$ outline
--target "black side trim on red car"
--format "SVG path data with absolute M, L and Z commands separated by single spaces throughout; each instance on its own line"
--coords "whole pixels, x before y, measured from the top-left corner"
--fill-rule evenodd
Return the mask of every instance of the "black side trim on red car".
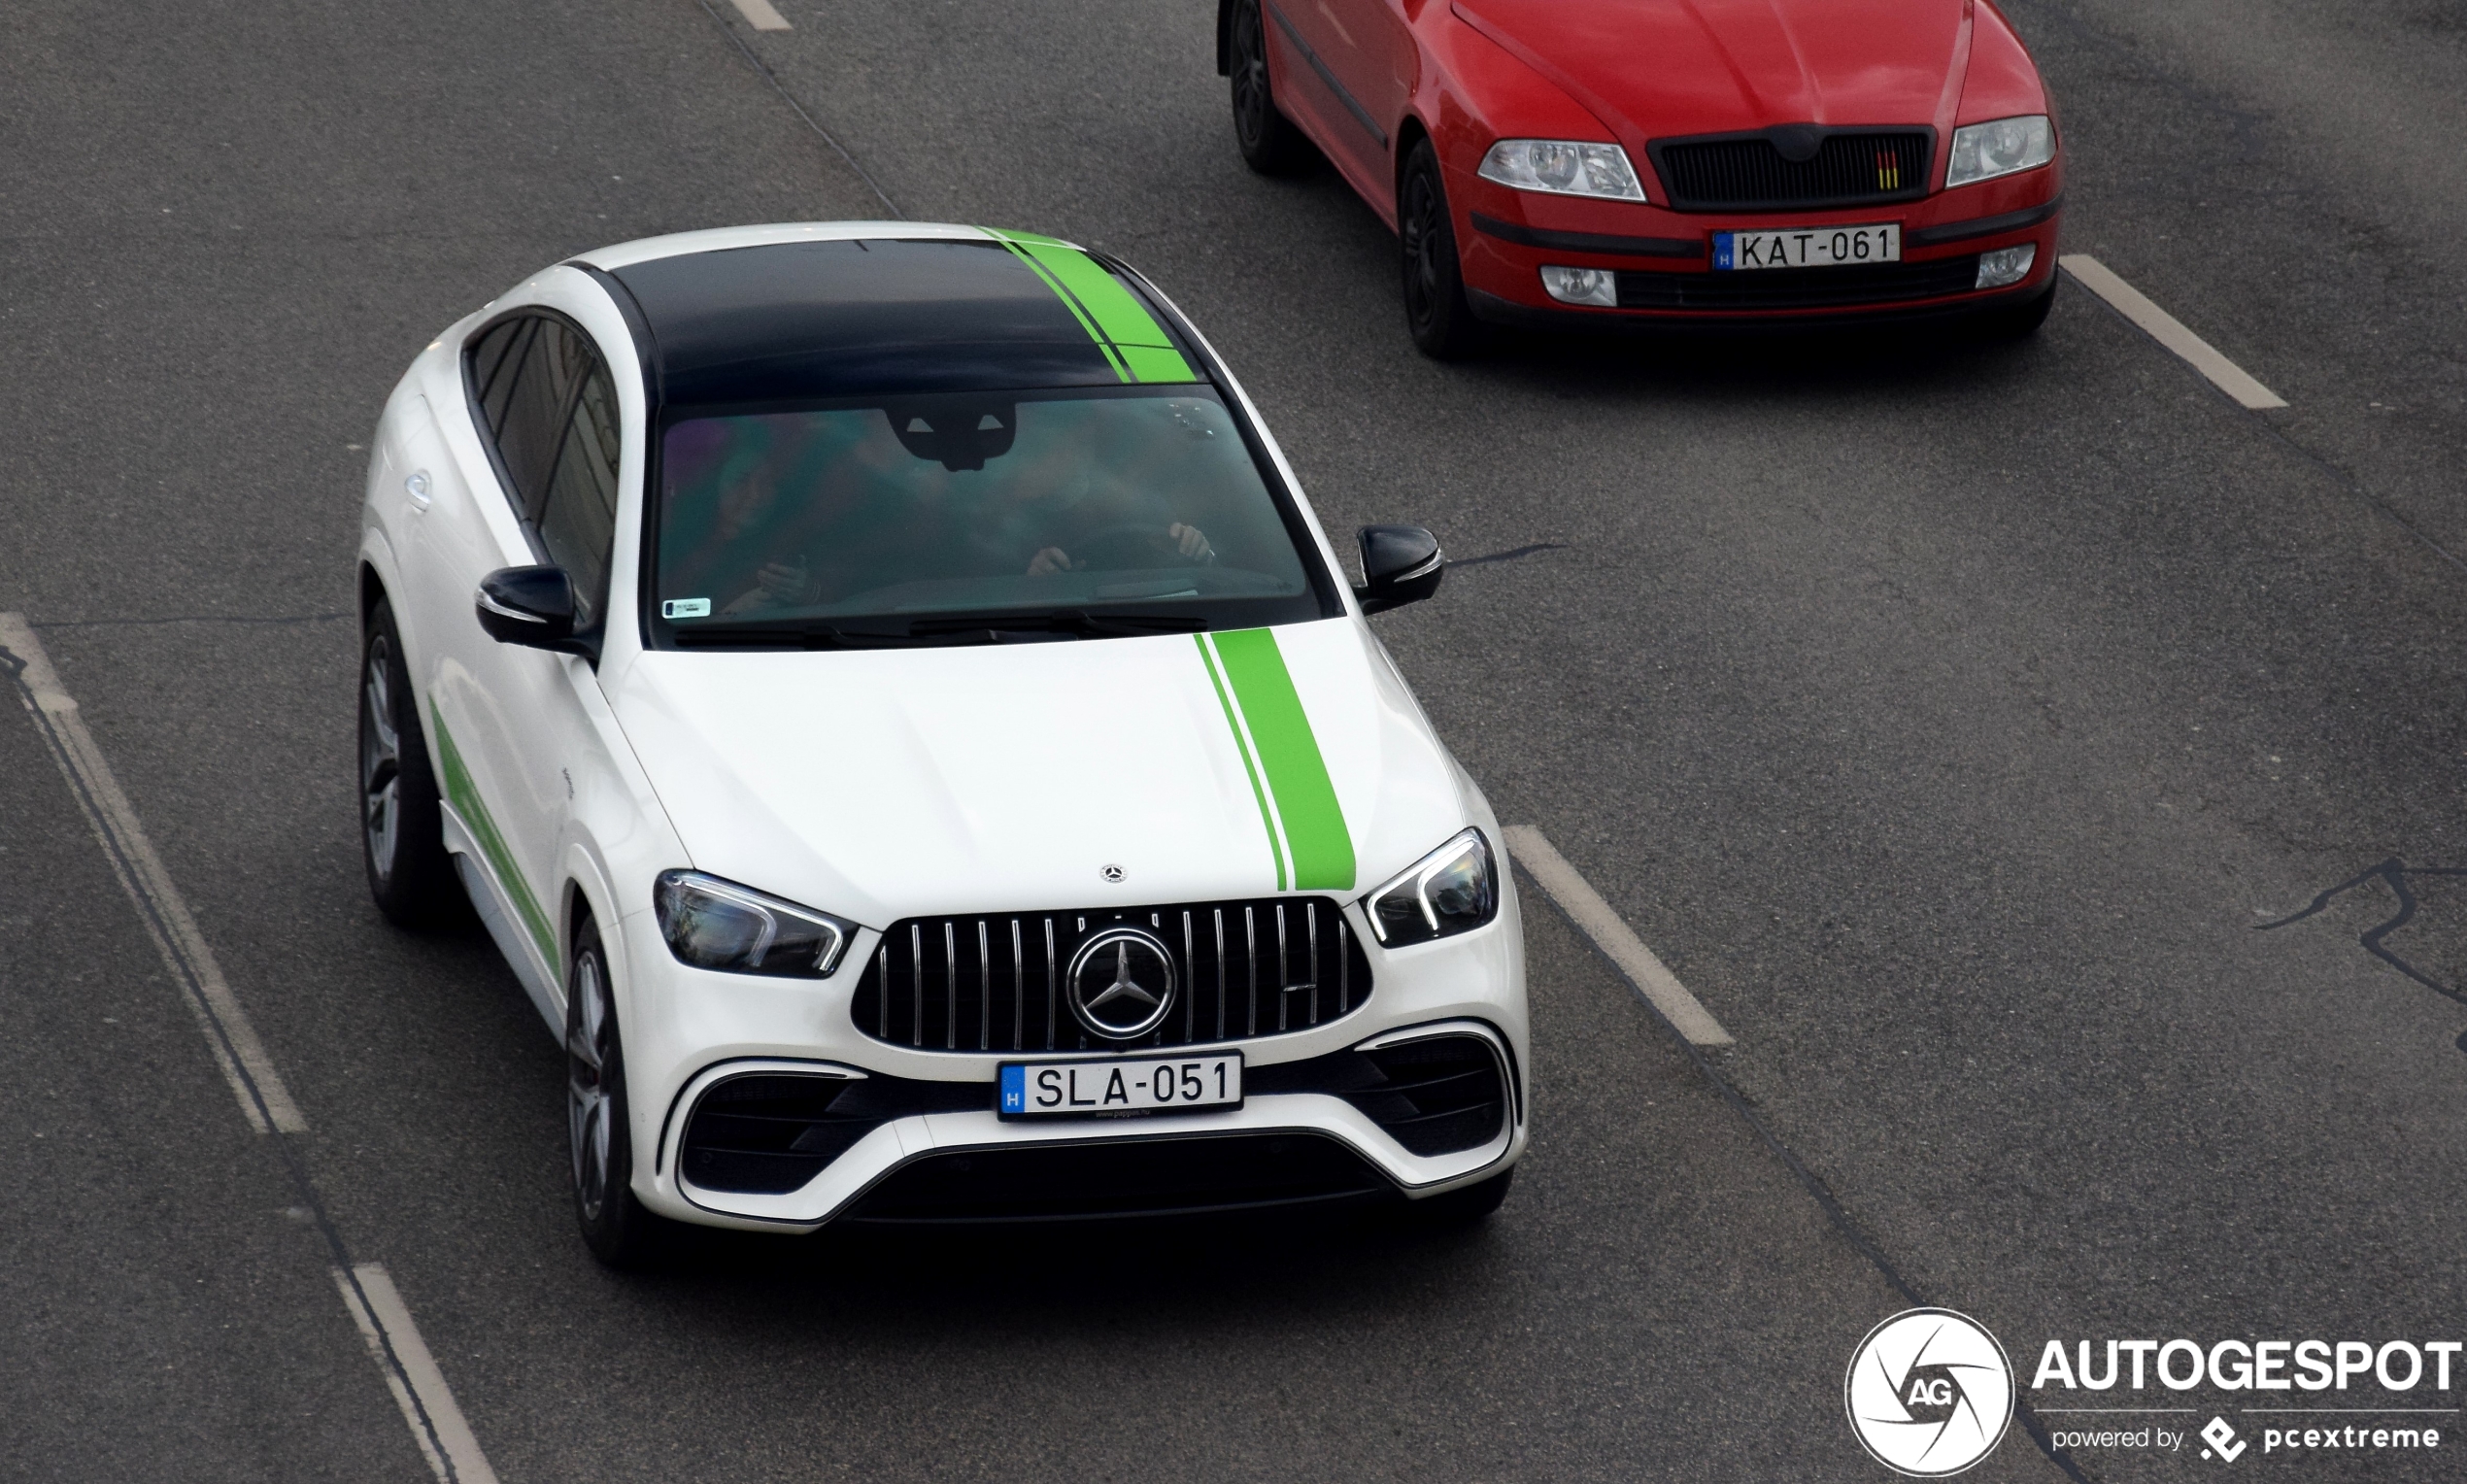
M 1905 244 L 1911 246 L 1929 246 L 1973 239 L 2035 226 L 2054 217 L 2062 207 L 2064 197 L 2060 194 L 2040 206 L 1995 216 L 1910 230 L 1905 233 Z
M 1514 224 L 1474 212 L 1470 222 L 1479 233 L 1527 247 L 1613 255 L 1665 257 L 1694 259 L 1706 256 L 1706 245 L 1702 239 L 1640 237 L 1548 230 Z
M 1264 7 L 1314 72 L 1360 125 L 1368 131 L 1383 150 L 1388 146 L 1389 136 L 1369 110 L 1348 91 L 1275 5 L 1263 0 Z

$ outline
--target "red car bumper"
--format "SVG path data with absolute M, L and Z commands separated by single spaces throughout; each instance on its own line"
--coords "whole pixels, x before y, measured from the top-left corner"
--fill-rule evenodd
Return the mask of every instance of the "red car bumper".
M 1704 213 L 1512 190 L 1469 174 L 1449 181 L 1465 287 L 1475 315 L 1494 321 L 1561 327 L 1629 323 L 1791 321 L 1939 315 L 2024 302 L 2047 290 L 2055 273 L 2062 199 L 2061 159 L 2044 168 L 1889 205 L 1815 211 Z M 1718 231 L 1900 222 L 1903 260 L 1896 264 L 1717 273 L 1712 268 L 1712 236 Z M 1615 270 L 1618 276 L 1618 308 L 1566 304 L 1545 293 L 1538 269 L 1546 265 Z M 2028 244 L 2036 248 L 2030 269 L 2017 283 L 1982 289 L 1975 287 L 1979 254 Z

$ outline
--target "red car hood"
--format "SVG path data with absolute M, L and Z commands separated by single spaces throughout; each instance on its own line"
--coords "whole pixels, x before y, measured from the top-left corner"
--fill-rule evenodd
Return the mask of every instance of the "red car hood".
M 1759 129 L 1781 123 L 1926 125 L 1936 121 L 1968 45 L 1965 0 L 1455 0 L 1454 13 L 1543 75 L 1635 145 L 1653 138 Z

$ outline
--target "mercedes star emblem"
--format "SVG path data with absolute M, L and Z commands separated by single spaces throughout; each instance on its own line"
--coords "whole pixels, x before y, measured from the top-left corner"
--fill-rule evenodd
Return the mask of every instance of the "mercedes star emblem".
M 1157 1029 L 1170 1010 L 1175 991 L 1175 964 L 1166 944 L 1151 933 L 1133 927 L 1116 926 L 1093 934 L 1074 952 L 1067 974 L 1067 999 L 1075 1019 L 1093 1033 L 1110 1040 L 1132 1040 Z

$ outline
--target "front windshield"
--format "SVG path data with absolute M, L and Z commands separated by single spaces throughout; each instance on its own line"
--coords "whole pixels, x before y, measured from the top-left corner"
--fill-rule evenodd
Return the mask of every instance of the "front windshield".
M 679 645 L 889 639 L 976 627 L 991 639 L 1009 626 L 1084 635 L 1231 627 L 1322 616 L 1297 541 L 1228 410 L 1209 388 L 930 394 L 792 410 L 675 416 L 663 426 L 653 611 L 664 635 Z

